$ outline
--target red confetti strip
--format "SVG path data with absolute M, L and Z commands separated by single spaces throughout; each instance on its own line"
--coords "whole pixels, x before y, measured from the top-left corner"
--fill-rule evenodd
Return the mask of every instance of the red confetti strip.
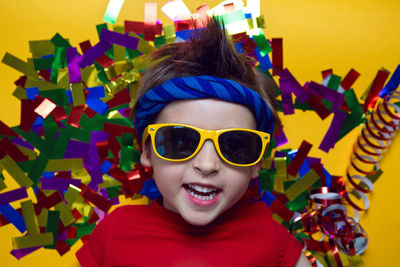
M 108 104 L 110 108 L 124 104 L 129 103 L 131 100 L 129 93 L 129 90 L 126 88 L 115 94 L 113 98 L 106 102 L 107 106 Z
M 79 128 L 80 127 L 79 125 L 81 117 L 83 112 L 84 107 L 83 105 L 81 106 L 72 107 L 72 108 L 68 117 L 67 123 L 71 125 L 72 126 Z
M 17 137 L 19 136 L 18 133 L 17 133 L 12 129 L 5 124 L 0 120 L 0 135 L 10 136 Z
M 312 147 L 312 144 L 308 143 L 307 141 L 303 140 L 302 144 L 301 144 L 299 149 L 295 156 L 289 165 L 287 169 L 287 173 L 292 176 L 296 176 L 300 168 L 307 156 Z
M 89 224 L 93 224 L 93 223 L 97 222 L 97 221 L 99 218 L 98 214 L 93 210 L 93 211 L 88 221 Z
M 319 117 L 323 120 L 327 117 L 328 117 L 331 112 L 324 106 L 321 100 L 321 98 L 312 94 L 309 94 L 309 96 L 306 100 L 306 103 L 316 112 Z
M 85 108 L 83 113 L 89 118 L 92 118 L 98 113 L 89 107 L 87 107 Z
M 144 29 L 145 27 L 144 22 L 140 22 L 132 21 L 125 20 L 124 24 L 126 33 L 133 32 L 137 34 L 144 34 Z M 157 35 L 161 35 L 162 33 L 162 24 L 156 24 L 155 27 L 155 34 Z
M 67 230 L 67 238 L 70 239 L 75 239 L 77 236 L 77 227 L 69 227 Z
M 327 69 L 329 70 L 325 70 L 321 72 L 322 74 L 323 79 L 324 79 L 330 75 L 333 74 L 333 70 L 331 69 Z
M 379 70 L 372 84 L 367 97 L 363 106 L 364 111 L 365 111 L 369 108 L 373 107 L 378 98 L 379 93 L 383 88 L 385 83 L 389 76 L 389 72 L 387 71 Z
M 132 127 L 124 126 L 105 122 L 104 125 L 103 131 L 112 135 L 117 136 L 121 136 L 123 132 L 124 133 L 133 133 L 134 131 Z
M 50 81 L 50 72 L 47 70 L 39 70 L 39 75 L 43 78 L 48 82 Z
M 57 106 L 53 111 L 51 114 L 53 118 L 56 122 L 58 122 L 67 118 L 68 116 L 63 107 Z
M 313 164 L 309 166 L 313 169 L 314 169 L 320 178 L 321 180 L 321 186 L 324 187 L 326 186 L 326 179 L 325 175 L 323 171 L 322 164 L 320 163 L 316 163 L 318 164 Z
M 11 157 L 15 162 L 24 161 L 28 160 L 29 158 L 20 151 L 17 146 L 13 143 L 6 137 L 5 137 L 1 140 L 0 141 L 0 150 Z
M 282 38 L 272 38 L 272 45 L 271 43 L 272 51 L 272 59 L 273 71 L 273 75 L 278 75 L 280 71 L 284 70 L 283 69 L 283 51 L 282 53 L 283 47 L 282 42 Z
M 108 141 L 109 147 L 115 158 L 119 158 L 119 153 L 121 149 L 121 147 L 118 141 L 115 136 L 111 135 L 110 135 L 108 139 Z
M 147 41 L 153 41 L 155 40 L 156 30 L 157 10 L 157 3 L 149 2 L 145 2 L 144 26 L 143 38 Z
M 34 110 L 37 106 L 32 100 L 22 99 L 21 102 L 21 121 L 19 127 L 22 131 L 28 132 L 30 131 L 35 121 L 38 116 L 38 114 L 34 112 Z
M 62 199 L 61 195 L 57 192 L 55 192 L 48 196 L 47 196 L 39 189 L 38 188 L 36 193 L 37 201 L 37 205 L 35 206 L 35 210 L 36 214 L 40 214 L 40 212 L 43 207 L 47 209 L 49 209 L 64 200 Z
M 82 216 L 76 208 L 71 211 L 71 212 L 75 219 L 75 221 L 81 218 Z
M 95 191 L 86 185 L 85 184 L 81 184 L 80 186 L 81 192 L 81 196 L 106 213 L 108 212 L 112 205 L 109 201 L 105 199 L 99 194 Z
M 283 219 L 288 222 L 293 218 L 294 214 L 294 212 L 290 211 L 279 199 L 275 199 L 270 206 L 270 208 L 273 212 L 277 214 Z
M 354 83 L 358 78 L 360 75 L 360 73 L 359 73 L 353 69 L 351 69 L 347 74 L 343 80 L 341 81 L 340 85 L 341 85 L 343 89 L 348 90 L 351 88 Z
M 18 80 L 13 83 L 17 86 L 20 86 L 24 88 L 25 88 L 25 85 L 27 80 L 27 76 L 21 76 Z
M 64 255 L 64 254 L 70 250 L 70 248 L 65 240 L 57 240 L 56 243 L 56 249 L 60 256 Z

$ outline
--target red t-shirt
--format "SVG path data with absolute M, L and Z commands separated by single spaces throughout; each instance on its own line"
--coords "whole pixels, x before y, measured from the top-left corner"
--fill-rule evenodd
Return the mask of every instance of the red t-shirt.
M 83 267 L 102 266 L 137 266 L 141 267 L 156 266 L 192 267 L 215 266 L 232 266 L 236 267 L 245 266 L 293 266 L 297 261 L 302 250 L 302 245 L 281 225 L 272 219 L 271 212 L 263 202 L 257 202 L 251 205 L 243 200 L 207 226 L 194 226 L 189 224 L 178 214 L 164 208 L 155 202 L 151 205 L 135 205 L 119 207 L 102 220 L 96 227 L 87 241 L 77 253 L 77 258 Z

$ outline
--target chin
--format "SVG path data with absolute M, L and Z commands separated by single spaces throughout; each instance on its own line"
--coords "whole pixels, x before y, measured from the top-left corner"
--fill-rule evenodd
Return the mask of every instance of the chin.
M 181 215 L 185 221 L 192 225 L 197 226 L 205 226 L 209 224 L 215 220 L 217 218 L 214 216 L 210 217 L 206 216 L 195 216 L 197 217 L 189 216 L 190 217 L 182 215 Z

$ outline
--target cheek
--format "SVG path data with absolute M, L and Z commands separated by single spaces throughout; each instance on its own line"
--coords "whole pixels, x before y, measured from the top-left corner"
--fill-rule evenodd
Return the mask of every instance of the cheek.
M 184 171 L 182 164 L 177 164 L 166 161 L 159 158 L 156 156 L 152 159 L 153 165 L 153 176 L 160 190 L 163 189 L 159 187 L 168 188 L 172 188 L 176 187 L 180 185 L 181 181 Z
M 251 167 L 247 167 L 245 168 L 235 169 L 230 172 L 227 176 L 227 180 L 226 182 L 231 191 L 233 191 L 237 193 L 244 193 L 247 189 L 248 185 L 252 178 L 251 174 L 252 174 L 253 169 Z

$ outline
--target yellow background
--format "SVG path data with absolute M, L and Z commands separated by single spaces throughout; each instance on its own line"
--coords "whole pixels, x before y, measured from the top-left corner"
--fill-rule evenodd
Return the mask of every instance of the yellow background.
M 379 68 L 384 67 L 392 72 L 400 62 L 400 29 L 400 0 L 281 0 L 277 1 L 263 0 L 261 4 L 261 13 L 265 18 L 266 26 L 264 30 L 267 37 L 283 37 L 284 64 L 301 83 L 312 80 L 319 82 L 321 78 L 320 71 L 333 67 L 335 74 L 343 77 L 352 67 L 362 74 L 353 87 L 359 97 L 375 76 Z M 84 40 L 90 39 L 93 45 L 98 41 L 95 25 L 101 23 L 108 1 L 104 0 L 15 0 L 2 2 L 0 10 L 0 58 L 7 52 L 25 60 L 29 55 L 28 41 L 49 39 L 57 32 L 69 39 L 74 47 Z M 395 266 L 397 261 L 398 246 L 400 242 L 399 219 L 399 208 L 400 184 L 397 164 L 400 157 L 400 141 L 398 136 L 382 161 L 383 176 L 376 183 L 374 192 L 370 194 L 371 208 L 361 216 L 361 223 L 367 231 L 370 239 L 370 245 L 363 257 L 367 266 Z M 331 174 L 343 175 L 349 159 L 351 147 L 359 131 L 359 127 L 342 140 L 327 154 L 317 149 L 330 123 L 332 115 L 322 122 L 314 113 L 297 111 L 295 115 L 283 117 L 285 129 L 290 142 L 288 146 L 296 149 L 303 139 L 314 144 L 310 156 L 321 157 L 326 168 Z M 77 243 L 69 253 L 60 258 L 54 250 L 41 249 L 19 261 L 9 254 L 11 247 L 11 237 L 21 235 L 12 225 L 0 228 L 0 266 L 78 266 L 73 253 L 80 247 L 81 243 Z M 15 88 L 13 82 L 21 75 L 4 64 L 0 64 L 0 119 L 11 126 L 19 124 L 19 101 L 10 95 Z M 125 19 L 143 21 L 144 0 L 126 0 L 117 22 L 121 25 Z M 191 12 L 206 1 L 213 8 L 220 0 L 197 1 L 185 1 Z M 158 2 L 159 17 L 166 25 L 171 22 L 160 10 L 160 7 L 168 1 L 164 0 Z M 7 179 L 8 188 L 13 190 L 17 186 Z

